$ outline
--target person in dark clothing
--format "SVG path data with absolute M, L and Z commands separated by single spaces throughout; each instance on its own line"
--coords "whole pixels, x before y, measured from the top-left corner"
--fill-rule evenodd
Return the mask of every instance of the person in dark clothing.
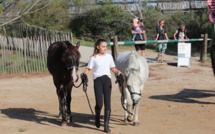
M 161 19 L 159 22 L 159 26 L 156 27 L 156 30 L 157 32 L 155 40 L 169 40 L 166 30 L 164 26 L 164 20 Z M 159 62 L 163 63 L 163 61 L 166 49 L 167 49 L 167 43 L 158 43 L 158 57 L 156 57 L 157 62 Z
M 94 52 L 92 57 L 91 57 L 87 67 L 84 72 L 84 73 L 81 74 L 81 76 L 85 76 L 89 73 L 91 69 L 94 69 L 93 77 L 94 81 L 94 90 L 96 103 L 95 110 L 96 115 L 95 116 L 95 124 L 98 129 L 100 126 L 100 115 L 103 104 L 103 96 L 104 98 L 104 103 L 105 107 L 104 112 L 104 132 L 110 132 L 109 125 L 109 120 L 111 112 L 111 92 L 112 88 L 111 79 L 111 75 L 110 70 L 117 75 L 121 74 L 121 73 L 117 68 L 116 70 L 115 64 L 113 60 L 113 58 L 110 54 L 106 53 L 107 47 L 107 41 L 103 39 L 99 39 L 95 44 Z
M 136 34 L 136 36 L 134 40 L 137 41 L 147 40 L 146 39 L 146 33 L 145 28 L 144 28 L 142 19 L 140 18 L 139 20 L 141 24 L 140 27 L 141 31 L 140 29 L 140 32 L 135 32 L 135 28 L 133 26 L 131 31 L 132 35 Z M 145 52 L 146 54 L 145 49 L 145 44 L 135 44 L 135 50 L 140 53 L 144 58 L 145 56 Z M 141 39 L 141 37 L 140 34 L 143 35 Z

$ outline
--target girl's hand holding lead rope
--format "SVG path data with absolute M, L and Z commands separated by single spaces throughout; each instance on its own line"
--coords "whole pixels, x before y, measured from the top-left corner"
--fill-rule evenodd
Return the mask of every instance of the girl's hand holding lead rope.
M 85 93 L 87 90 L 88 82 L 88 78 L 86 74 L 84 73 L 81 74 L 81 78 L 83 85 L 83 89 Z

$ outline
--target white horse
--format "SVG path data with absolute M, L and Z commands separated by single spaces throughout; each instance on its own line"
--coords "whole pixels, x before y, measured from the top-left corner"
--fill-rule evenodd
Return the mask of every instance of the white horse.
M 127 52 L 124 52 L 119 55 L 116 60 L 116 66 L 124 75 L 124 85 L 122 86 L 119 85 L 120 91 L 122 93 L 123 97 L 123 105 L 125 109 L 124 116 L 124 121 L 126 122 L 128 121 L 133 123 L 133 125 L 139 125 L 138 114 L 138 109 L 140 102 L 142 92 L 144 88 L 144 85 L 148 78 L 149 72 L 148 65 L 146 59 L 141 56 L 140 54 L 135 51 L 131 51 Z

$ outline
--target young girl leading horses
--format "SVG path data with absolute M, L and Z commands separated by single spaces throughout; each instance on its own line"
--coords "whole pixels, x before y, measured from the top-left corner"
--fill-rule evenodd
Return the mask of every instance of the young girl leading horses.
M 100 115 L 103 104 L 103 95 L 104 97 L 104 103 L 105 107 L 104 112 L 104 131 L 106 132 L 110 132 L 109 125 L 109 121 L 111 110 L 111 88 L 112 90 L 111 77 L 110 70 L 114 73 L 118 75 L 122 73 L 117 69 L 115 68 L 115 64 L 111 55 L 107 53 L 106 54 L 107 46 L 107 41 L 103 39 L 99 39 L 95 44 L 94 52 L 89 62 L 87 67 L 82 75 L 82 76 L 86 76 L 90 71 L 92 69 L 94 69 L 93 77 L 94 81 L 94 89 L 96 102 L 95 111 L 96 115 L 95 116 L 95 124 L 98 129 L 100 126 Z

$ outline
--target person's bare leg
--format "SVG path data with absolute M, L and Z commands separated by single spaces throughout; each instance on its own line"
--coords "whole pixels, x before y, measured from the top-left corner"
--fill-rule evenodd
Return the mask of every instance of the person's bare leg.
M 164 59 L 165 54 L 163 53 L 162 52 L 161 59 L 162 64 Z
M 157 58 L 156 56 L 156 61 L 159 62 L 160 62 L 162 58 L 161 59 L 161 55 L 160 54 Z
M 146 51 L 145 50 L 141 50 L 141 54 L 145 59 L 146 55 L 145 53 Z

